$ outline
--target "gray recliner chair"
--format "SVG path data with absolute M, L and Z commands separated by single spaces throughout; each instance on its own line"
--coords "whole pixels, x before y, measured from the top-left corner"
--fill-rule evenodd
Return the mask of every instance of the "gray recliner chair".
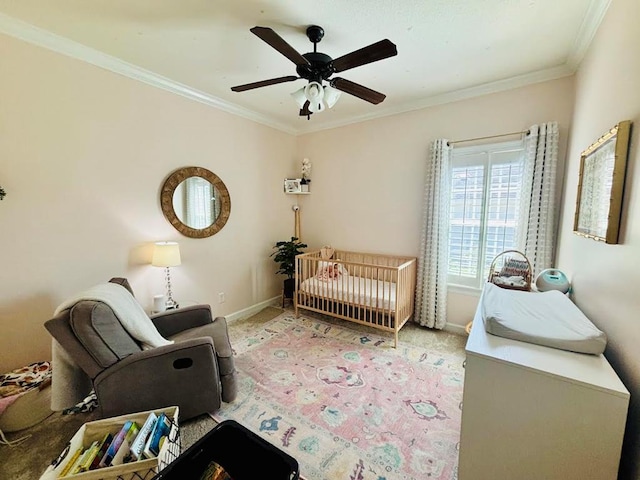
M 108 305 L 95 300 L 82 300 L 45 323 L 45 327 L 77 365 L 84 371 L 91 381 L 97 397 L 101 416 L 106 417 L 178 405 L 182 420 L 219 409 L 222 401 L 233 402 L 237 392 L 236 373 L 225 317 L 212 318 L 209 305 L 199 305 L 168 311 L 150 317 L 161 335 L 175 343 L 145 350 L 129 335 Z M 127 279 L 114 277 L 110 282 L 119 283 L 133 294 Z

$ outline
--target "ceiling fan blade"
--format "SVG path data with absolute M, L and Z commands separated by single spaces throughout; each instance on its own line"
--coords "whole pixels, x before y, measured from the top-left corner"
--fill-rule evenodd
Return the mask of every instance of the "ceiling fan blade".
M 300 77 L 294 76 L 286 76 L 284 77 L 280 77 L 247 84 L 231 87 L 231 90 L 235 92 L 242 92 L 248 90 L 281 83 L 290 82 L 298 79 Z
M 397 55 L 396 45 L 389 40 L 385 39 L 355 51 L 333 60 L 333 68 L 335 72 L 340 72 L 363 65 L 377 61 Z
M 331 80 L 330 85 L 335 88 L 346 93 L 350 94 L 369 102 L 373 104 L 380 104 L 386 97 L 386 95 L 363 86 L 354 82 L 339 77 Z
M 292 47 L 272 29 L 267 27 L 261 27 L 257 26 L 250 29 L 250 31 L 290 60 L 298 66 L 305 65 L 310 65 L 310 62 Z
M 307 100 L 304 105 L 302 109 L 300 109 L 299 116 L 308 116 L 312 115 L 312 111 L 311 113 L 309 109 L 310 103 L 310 102 L 311 101 Z

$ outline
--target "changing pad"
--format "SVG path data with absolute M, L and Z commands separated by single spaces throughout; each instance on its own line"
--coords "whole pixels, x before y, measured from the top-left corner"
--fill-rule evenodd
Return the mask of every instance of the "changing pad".
M 549 347 L 581 353 L 600 354 L 604 352 L 607 342 L 606 335 L 595 326 L 578 308 L 571 300 L 559 291 L 552 291 L 536 293 L 504 289 L 487 282 L 481 298 L 481 312 L 486 332 L 494 335 Z

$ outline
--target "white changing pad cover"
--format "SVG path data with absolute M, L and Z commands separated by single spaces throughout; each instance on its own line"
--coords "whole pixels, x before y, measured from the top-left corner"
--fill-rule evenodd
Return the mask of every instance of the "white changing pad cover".
M 559 291 L 552 291 L 536 293 L 505 289 L 487 282 L 481 298 L 481 312 L 486 332 L 494 335 L 549 347 L 581 353 L 600 354 L 604 352 L 607 341 L 605 333 L 599 330 L 578 308 L 571 300 Z

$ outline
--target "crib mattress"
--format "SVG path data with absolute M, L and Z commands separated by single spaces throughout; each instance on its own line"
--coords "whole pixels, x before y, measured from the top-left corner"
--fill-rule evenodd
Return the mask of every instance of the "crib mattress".
M 556 290 L 536 293 L 504 289 L 487 282 L 481 298 L 481 310 L 486 332 L 494 335 L 564 350 L 582 353 L 597 354 L 603 353 L 607 342 L 606 335 L 591 322 L 567 296 Z
M 396 302 L 396 284 L 392 282 L 388 282 L 350 275 L 327 281 L 320 280 L 316 277 L 312 277 L 305 280 L 300 284 L 299 290 L 312 295 L 328 298 L 338 301 L 386 310 L 395 310 Z

